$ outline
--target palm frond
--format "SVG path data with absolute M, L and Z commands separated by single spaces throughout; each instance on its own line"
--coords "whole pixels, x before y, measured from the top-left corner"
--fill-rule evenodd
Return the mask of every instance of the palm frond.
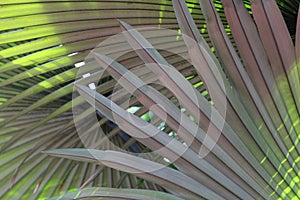
M 46 199 L 50 198 L 133 199 L 300 199 L 299 162 L 300 106 L 299 29 L 299 1 L 263 0 L 250 1 L 230 0 L 215 1 L 211 0 L 190 1 L 180 0 L 140 0 L 96 1 L 11 0 L 0 3 L 0 153 L 0 199 Z

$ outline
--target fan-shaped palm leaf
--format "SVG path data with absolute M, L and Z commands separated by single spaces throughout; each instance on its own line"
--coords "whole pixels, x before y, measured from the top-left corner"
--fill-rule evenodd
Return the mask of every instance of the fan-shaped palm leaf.
M 299 1 L 278 1 L 279 9 L 274 0 L 257 0 L 250 3 L 236 0 L 200 1 L 200 8 L 197 2 L 180 0 L 166 1 L 62 1 L 12 1 L 1 2 L 0 40 L 1 44 L 0 59 L 1 112 L 0 145 L 1 150 L 0 169 L 1 199 L 44 199 L 72 189 L 77 191 L 61 196 L 62 198 L 145 199 L 149 198 L 166 199 L 300 199 L 299 184 L 300 85 L 299 52 L 299 24 L 296 29 L 292 19 L 297 15 Z M 99 43 L 122 31 L 130 46 L 124 41 L 118 40 L 97 47 L 91 57 L 89 53 Z M 49 154 L 76 160 L 54 158 L 40 152 L 49 149 L 85 147 L 99 150 L 65 149 L 45 151 Z M 88 187 L 141 188 L 145 190 L 120 190 L 100 188 L 80 189 Z M 116 18 L 127 22 L 135 27 L 152 27 L 145 30 L 136 30 L 124 22 L 118 22 Z M 74 81 L 81 96 L 73 91 Z M 111 60 L 122 52 L 128 52 L 115 60 Z M 107 56 L 96 53 L 104 48 Z M 144 63 L 151 63 L 151 67 L 141 68 Z M 119 147 L 128 152 L 118 153 Z M 170 33 L 161 28 L 176 30 Z M 153 27 L 160 27 L 159 34 Z M 162 85 L 152 84 L 159 80 Z M 135 152 L 136 156 L 126 154 Z M 110 148 L 114 151 L 102 151 Z M 73 113 L 76 117 L 74 124 Z

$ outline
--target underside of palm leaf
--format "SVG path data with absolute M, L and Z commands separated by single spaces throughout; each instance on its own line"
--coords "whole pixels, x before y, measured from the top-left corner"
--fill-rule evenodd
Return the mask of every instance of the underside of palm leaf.
M 299 199 L 299 154 L 300 114 L 299 22 L 295 24 L 300 1 L 259 0 L 253 1 L 226 0 L 216 1 L 211 0 L 189 1 L 180 0 L 166 1 L 106 1 L 84 2 L 12 0 L 1 2 L 0 15 L 0 60 L 0 148 L 1 152 L 0 165 L 0 199 L 44 199 L 51 198 L 128 199 Z M 131 190 L 113 188 L 141 188 Z M 114 35 L 123 36 L 119 41 Z M 109 38 L 117 39 L 109 44 Z M 84 147 L 90 149 L 67 149 Z M 179 178 L 185 181 L 181 185 Z

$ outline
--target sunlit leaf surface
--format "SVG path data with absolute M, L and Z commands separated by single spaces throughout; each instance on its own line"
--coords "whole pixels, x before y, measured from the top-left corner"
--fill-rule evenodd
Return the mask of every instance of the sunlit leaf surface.
M 300 66 L 299 62 L 300 48 L 300 32 L 298 16 L 299 0 L 260 0 L 252 1 L 228 0 L 126 0 L 96 1 L 18 0 L 0 0 L 0 189 L 0 199 L 46 199 L 60 195 L 65 198 L 144 199 L 239 199 L 300 199 L 299 161 L 300 149 Z M 102 164 L 74 158 L 77 154 L 72 151 L 71 159 L 53 157 L 40 152 L 49 150 L 67 148 L 89 148 L 102 150 L 113 150 L 111 161 Z M 128 165 L 142 171 L 148 168 L 147 163 L 170 167 L 150 174 L 131 174 L 126 162 L 119 163 L 122 155 L 132 161 Z M 188 188 L 173 181 L 177 175 L 196 188 Z M 98 93 L 102 108 L 87 99 Z M 161 148 L 169 141 L 174 141 L 178 145 Z M 150 61 L 154 67 L 142 68 L 143 64 Z M 198 43 L 192 43 L 181 35 L 187 35 Z M 133 122 L 123 116 L 134 116 L 138 119 Z M 113 102 L 120 107 L 102 107 Z M 78 93 L 74 87 L 74 82 L 82 89 Z M 143 124 L 146 128 L 134 127 L 136 123 Z M 119 190 L 113 188 L 135 188 L 131 191 L 126 189 Z M 186 152 L 178 155 L 188 145 Z M 148 153 L 161 149 L 157 154 Z M 206 156 L 202 160 L 197 154 Z M 121 35 L 122 30 L 130 33 Z M 124 154 L 131 152 L 136 156 Z M 127 73 L 126 78 L 119 79 Z M 144 134 L 147 138 L 139 138 Z M 68 191 L 72 193 L 63 196 Z

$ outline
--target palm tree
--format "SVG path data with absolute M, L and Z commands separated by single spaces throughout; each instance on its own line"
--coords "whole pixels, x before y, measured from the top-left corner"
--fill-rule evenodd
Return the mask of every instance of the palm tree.
M 47 199 L 51 197 L 66 199 L 83 198 L 98 199 L 300 199 L 299 163 L 300 105 L 299 63 L 300 51 L 300 21 L 295 25 L 299 1 L 277 1 L 271 0 L 241 1 L 237 0 L 205 1 L 196 2 L 179 0 L 167 1 L 72 1 L 11 1 L 2 2 L 0 27 L 1 55 L 0 75 L 1 97 L 0 147 L 1 151 L 0 170 L 1 199 Z

